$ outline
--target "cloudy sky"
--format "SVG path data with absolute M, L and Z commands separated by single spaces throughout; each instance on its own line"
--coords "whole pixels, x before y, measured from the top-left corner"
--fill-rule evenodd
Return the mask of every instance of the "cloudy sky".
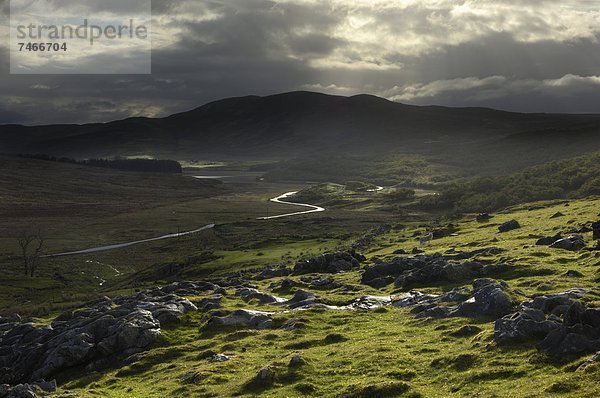
M 153 28 L 152 75 L 9 75 L 8 0 L 1 0 L 0 33 L 3 38 L 0 48 L 0 123 L 44 123 L 106 121 L 129 116 L 162 116 L 190 109 L 215 99 L 253 94 L 264 95 L 295 90 L 308 90 L 344 95 L 367 93 L 410 104 L 435 104 L 453 106 L 483 106 L 525 112 L 600 112 L 600 1 L 516 0 L 205 0 L 153 0 Z

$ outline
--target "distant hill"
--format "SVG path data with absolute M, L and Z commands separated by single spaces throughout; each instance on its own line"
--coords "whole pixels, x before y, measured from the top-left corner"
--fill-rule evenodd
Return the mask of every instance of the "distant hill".
M 502 152 L 544 149 L 543 161 L 559 155 L 567 140 L 570 154 L 600 149 L 600 115 L 534 114 L 521 114 L 482 108 L 451 108 L 435 106 L 410 106 L 367 95 L 346 97 L 307 92 L 293 92 L 265 97 L 252 96 L 226 99 L 210 103 L 190 111 L 159 119 L 133 118 L 102 124 L 37 126 L 0 125 L 0 152 L 11 153 L 25 152 L 30 153 L 41 152 L 53 155 L 81 158 L 144 154 L 180 159 L 204 157 L 270 157 L 281 158 L 319 153 L 345 153 L 354 154 L 396 152 L 432 153 L 460 160 L 466 154 L 487 153 L 497 157 L 499 147 Z

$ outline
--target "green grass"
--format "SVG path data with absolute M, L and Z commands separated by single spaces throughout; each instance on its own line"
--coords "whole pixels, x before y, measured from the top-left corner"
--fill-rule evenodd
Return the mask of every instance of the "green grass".
M 355 397 L 387 396 L 426 397 L 543 397 L 556 395 L 563 397 L 597 396 L 600 392 L 597 381 L 600 376 L 600 366 L 594 365 L 581 372 L 574 371 L 586 358 L 552 358 L 538 353 L 530 342 L 509 346 L 496 346 L 493 341 L 493 322 L 459 318 L 435 320 L 416 320 L 406 309 L 386 308 L 368 312 L 333 311 L 320 309 L 279 313 L 274 317 L 278 325 L 291 318 L 299 318 L 302 327 L 292 331 L 276 330 L 250 331 L 232 328 L 218 330 L 206 329 L 201 320 L 202 314 L 188 314 L 179 323 L 165 328 L 160 344 L 143 355 L 139 361 L 122 369 L 117 366 L 94 375 L 72 374 L 60 392 L 66 396 L 71 393 L 83 396 L 126 397 L 196 396 L 201 397 L 233 396 L 296 397 L 309 396 L 332 397 L 344 395 Z M 444 252 L 451 248 L 465 251 L 492 246 L 500 248 L 505 252 L 477 259 L 492 262 L 506 261 L 518 266 L 518 271 L 503 275 L 513 289 L 520 290 L 518 299 L 574 287 L 589 287 L 593 292 L 585 299 L 589 305 L 597 305 L 600 292 L 597 288 L 599 257 L 597 252 L 574 253 L 534 246 L 537 236 L 569 231 L 597 218 L 599 198 L 571 201 L 568 207 L 563 203 L 543 203 L 512 208 L 507 214 L 496 214 L 488 224 L 477 223 L 471 215 L 457 221 L 458 236 L 434 240 L 426 252 Z M 397 248 L 411 249 L 416 245 L 412 235 L 423 227 L 396 225 L 389 233 L 379 236 L 368 254 L 369 259 L 390 257 Z M 359 284 L 360 271 L 333 276 L 337 281 L 354 288 L 329 291 L 312 289 L 328 304 L 341 304 L 363 294 L 390 294 L 394 287 L 377 290 Z M 255 260 L 257 248 L 236 253 L 218 260 L 239 265 Z M 223 302 L 225 311 L 242 308 L 272 310 L 255 302 L 245 303 L 230 295 Z M 257 385 L 253 377 L 265 366 L 276 372 L 273 384 Z M 497 224 L 512 217 L 518 219 L 523 228 L 504 234 L 497 233 Z M 230 362 L 211 364 L 206 360 L 213 352 L 231 355 Z M 291 356 L 300 353 L 304 362 L 294 369 L 288 366 Z M 438 292 L 452 288 L 448 283 L 421 289 L 425 291 Z M 579 270 L 585 277 L 574 279 L 565 275 L 567 270 Z M 275 257 L 283 254 L 274 245 L 263 248 Z M 275 280 L 256 281 L 263 292 Z M 303 245 L 288 244 L 288 251 L 305 250 Z M 567 216 L 557 219 L 548 218 L 559 209 Z M 280 296 L 291 297 L 292 292 L 282 292 Z M 307 247 L 314 247 L 314 242 L 306 241 Z M 265 265 L 273 258 L 263 258 Z M 545 206 L 534 211 L 528 208 Z

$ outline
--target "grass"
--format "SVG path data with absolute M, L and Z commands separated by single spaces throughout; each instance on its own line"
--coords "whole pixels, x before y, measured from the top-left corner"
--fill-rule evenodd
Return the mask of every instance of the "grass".
M 177 323 L 165 326 L 160 341 L 126 367 L 118 364 L 95 373 L 76 368 L 60 376 L 61 387 L 57 397 L 219 397 L 223 396 L 414 397 L 575 397 L 600 395 L 600 365 L 591 365 L 584 371 L 575 371 L 586 358 L 552 358 L 539 354 L 530 343 L 497 347 L 493 342 L 493 322 L 468 319 L 415 320 L 408 310 L 388 307 L 374 311 L 358 312 L 317 309 L 277 313 L 274 318 L 278 325 L 295 318 L 297 328 L 289 331 L 279 329 L 255 331 L 241 328 L 207 329 L 202 313 L 189 313 Z M 418 238 L 432 225 L 425 214 L 391 213 L 380 204 L 329 207 L 326 213 L 262 223 L 254 218 L 276 211 L 286 212 L 287 206 L 268 204 L 268 198 L 297 187 L 287 185 L 255 184 L 247 186 L 204 187 L 206 197 L 185 197 L 187 188 L 182 186 L 172 198 L 151 199 L 139 208 L 104 195 L 98 209 L 73 211 L 55 219 L 53 248 L 78 248 L 90 245 L 90 236 L 112 242 L 157 232 L 185 222 L 195 226 L 207 219 L 219 217 L 219 226 L 198 236 L 131 247 L 120 251 L 46 261 L 38 278 L 26 278 L 13 271 L 1 274 L 0 311 L 35 315 L 34 321 L 42 325 L 64 309 L 76 307 L 97 296 L 127 293 L 179 279 L 200 279 L 242 269 L 280 263 L 291 265 L 302 257 L 347 247 L 359 237 L 385 222 L 391 228 L 374 236 L 366 249 L 367 265 L 393 258 L 393 251 L 419 248 Z M 421 249 L 428 253 L 454 254 L 489 247 L 498 249 L 473 258 L 486 263 L 507 262 L 517 267 L 497 277 L 507 281 L 517 302 L 533 296 L 580 286 L 592 289 L 584 300 L 591 306 L 600 306 L 599 278 L 600 253 L 588 251 L 570 252 L 534 245 L 537 238 L 562 232 L 565 236 L 598 219 L 599 197 L 568 202 L 542 202 L 511 207 L 485 223 L 475 221 L 475 215 L 441 220 L 442 224 L 453 223 L 457 234 L 436 239 Z M 324 303 L 340 306 L 361 295 L 386 295 L 396 292 L 393 286 L 378 290 L 360 284 L 360 270 L 332 276 L 343 287 L 330 290 L 301 286 L 319 295 Z M 274 310 L 257 302 L 245 303 L 232 294 L 223 299 L 223 310 L 249 309 Z M 439 293 L 465 283 L 439 283 L 418 288 L 424 292 Z M 500 235 L 498 225 L 515 217 L 522 228 Z M 56 203 L 46 205 L 47 215 L 69 202 L 65 193 Z M 112 206 L 123 209 L 108 217 L 94 218 L 94 211 L 104 211 Z M 0 249 L 5 254 L 13 254 L 4 226 Z M 226 353 L 232 360 L 221 363 L 208 363 L 213 353 Z M 265 383 L 254 378 L 265 367 L 273 374 Z M 254 282 L 265 293 L 277 278 Z M 299 366 L 288 366 L 295 353 L 303 357 Z M 294 289 L 276 293 L 289 299 Z M 591 233 L 584 233 L 588 246 L 592 246 Z M 44 194 L 40 191 L 27 193 L 34 198 Z M 176 270 L 172 275 L 164 272 L 170 265 Z M 559 210 L 565 217 L 550 219 Z M 27 220 L 15 213 L 12 220 Z M 50 224 L 54 216 L 40 218 Z M 5 203 L 3 214 L 11 213 Z M 119 177 L 136 179 L 129 174 Z
M 306 396 L 393 397 L 542 397 L 558 395 L 566 397 L 597 396 L 600 392 L 596 381 L 600 374 L 600 366 L 590 366 L 584 371 L 574 371 L 586 358 L 552 358 L 539 354 L 530 343 L 496 347 L 493 341 L 493 322 L 459 318 L 434 320 L 415 320 L 408 310 L 393 307 L 369 312 L 336 311 L 317 309 L 298 312 L 281 312 L 274 317 L 278 325 L 292 318 L 299 318 L 300 328 L 290 331 L 278 330 L 249 331 L 234 328 L 211 330 L 203 328 L 202 314 L 188 314 L 180 323 L 166 328 L 161 343 L 143 355 L 138 362 L 123 369 L 115 367 L 95 375 L 73 374 L 58 396 L 73 394 L 85 396 L 124 397 L 194 396 L 203 397 L 231 396 L 298 397 Z M 489 226 L 474 221 L 472 215 L 453 222 L 458 226 L 458 236 L 435 239 L 425 251 L 469 250 L 493 245 L 506 251 L 479 257 L 480 261 L 506 261 L 528 270 L 503 276 L 512 287 L 522 291 L 519 299 L 573 287 L 587 287 L 593 290 L 585 299 L 592 306 L 598 304 L 597 267 L 600 263 L 597 251 L 575 253 L 534 246 L 537 236 L 569 231 L 597 218 L 598 197 L 568 203 L 541 203 L 513 208 L 504 214 L 495 214 Z M 397 248 L 411 249 L 416 244 L 412 236 L 423 227 L 395 225 L 388 233 L 378 236 L 367 258 L 387 258 Z M 389 294 L 393 288 L 377 290 L 359 284 L 360 271 L 334 275 L 336 280 L 354 289 L 314 290 L 328 304 L 343 303 L 363 294 Z M 257 303 L 245 303 L 232 295 L 222 301 L 226 311 L 242 308 L 269 310 Z M 497 224 L 510 217 L 518 219 L 523 228 L 504 234 L 497 233 Z M 255 376 L 262 368 L 269 368 L 274 374 L 272 380 L 265 384 L 256 383 Z M 234 254 L 237 264 L 253 260 L 256 253 L 251 250 Z M 212 353 L 226 353 L 232 360 L 222 363 L 209 363 L 207 359 Z M 454 287 L 448 283 L 424 288 L 424 291 L 439 292 Z M 295 353 L 303 356 L 300 366 L 291 368 L 288 363 Z M 256 281 L 260 290 L 266 291 L 274 280 Z M 572 269 L 582 273 L 582 278 L 567 277 L 565 272 Z M 567 216 L 560 219 L 548 219 L 559 209 Z M 291 297 L 292 292 L 282 292 L 280 296 Z

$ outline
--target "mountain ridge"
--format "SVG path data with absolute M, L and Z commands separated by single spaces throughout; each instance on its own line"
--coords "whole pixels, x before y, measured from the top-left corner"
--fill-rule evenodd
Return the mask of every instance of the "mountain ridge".
M 595 142 L 600 131 L 600 114 L 564 114 L 518 113 L 479 107 L 459 108 L 409 105 L 366 94 L 361 94 L 349 97 L 304 91 L 295 91 L 267 96 L 248 96 L 227 98 L 210 102 L 191 110 L 160 118 L 135 117 L 103 123 L 50 125 L 44 126 L 0 125 L 0 152 L 44 152 L 59 156 L 85 157 L 145 154 L 184 157 L 204 155 L 249 156 L 297 156 L 307 153 L 334 151 L 353 153 L 386 151 L 390 149 L 421 152 L 430 150 L 431 142 L 446 144 L 450 147 L 477 142 L 482 143 L 543 131 L 551 132 L 569 131 L 575 126 L 578 133 Z

